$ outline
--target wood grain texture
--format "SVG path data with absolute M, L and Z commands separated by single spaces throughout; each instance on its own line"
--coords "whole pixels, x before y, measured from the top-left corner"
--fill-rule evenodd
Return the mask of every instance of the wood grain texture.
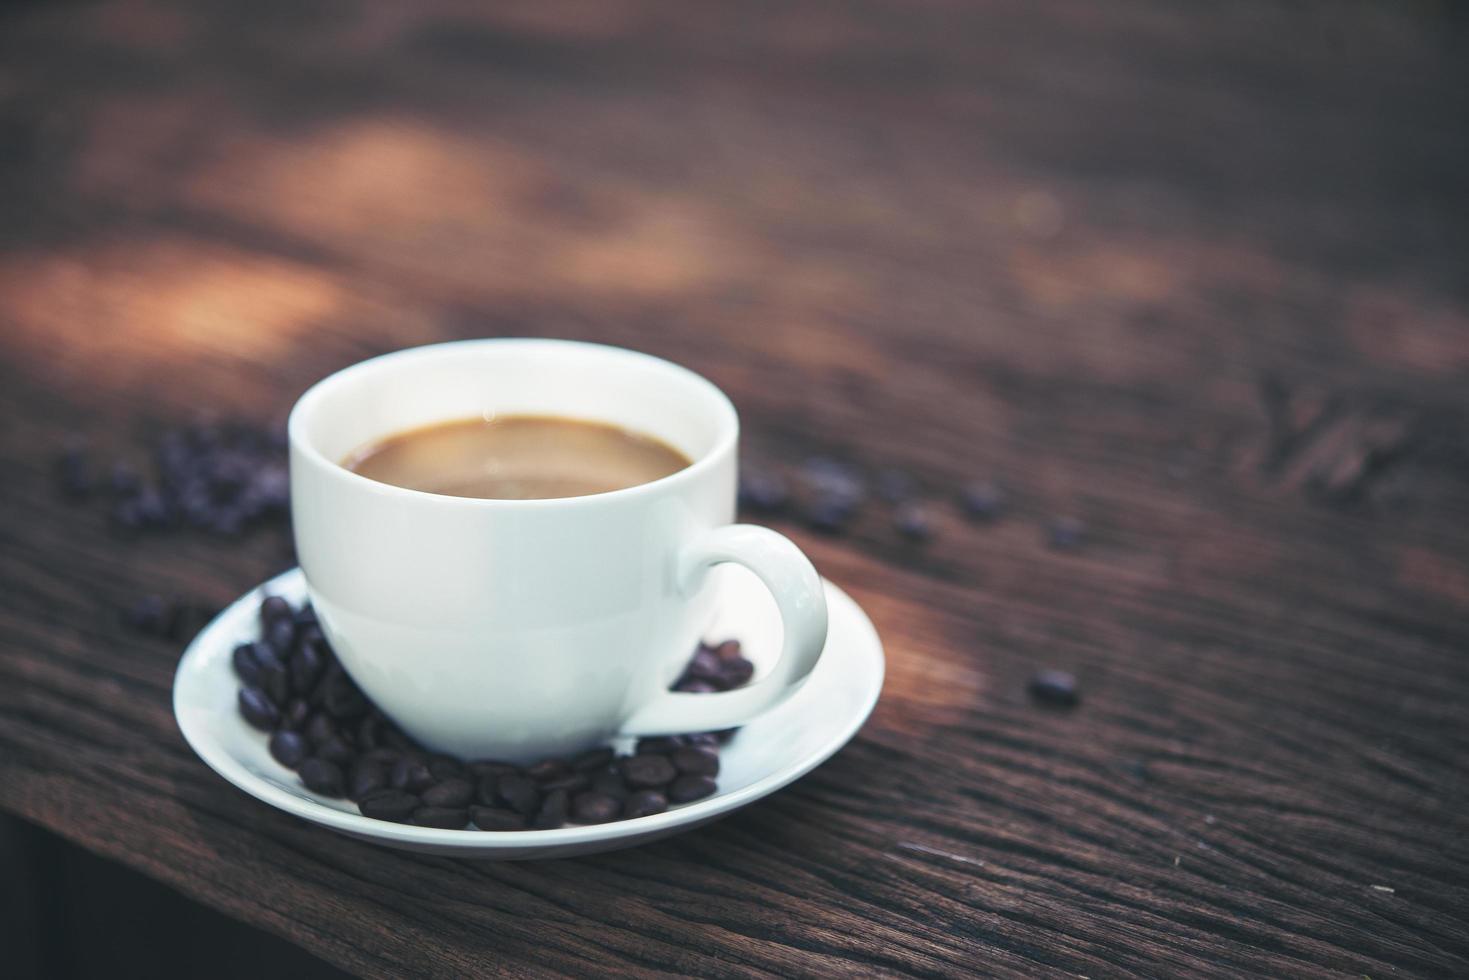
M 1469 24 L 1456 4 L 1047 2 L 775 4 L 273 0 L 247 5 L 131 0 L 0 7 L 0 564 L 0 805 L 363 976 L 499 974 L 1449 976 L 1469 974 L 1469 659 Z M 729 391 L 745 417 L 747 456 L 781 464 L 817 451 L 911 471 L 934 502 L 935 540 L 904 545 L 879 507 L 836 540 L 776 521 L 869 610 L 888 647 L 890 678 L 873 720 L 850 747 L 794 787 L 706 829 L 630 853 L 538 864 L 480 865 L 382 852 L 275 814 L 215 778 L 182 744 L 168 706 L 177 647 L 123 633 L 115 611 L 143 590 L 226 601 L 283 564 L 280 540 L 113 539 L 100 512 L 56 500 L 48 470 L 57 447 L 79 433 L 107 456 L 140 453 L 150 423 L 209 409 L 276 421 L 311 380 L 372 353 L 434 340 L 485 335 L 568 336 L 628 345 L 685 362 Z M 1085 689 L 1080 710 L 1054 715 L 1026 703 L 1025 680 L 1040 665 L 1075 670 Z M 947 501 L 974 476 L 1000 479 L 1014 505 L 993 527 L 967 525 Z M 1046 549 L 1045 522 L 1064 513 L 1086 522 L 1079 551 Z

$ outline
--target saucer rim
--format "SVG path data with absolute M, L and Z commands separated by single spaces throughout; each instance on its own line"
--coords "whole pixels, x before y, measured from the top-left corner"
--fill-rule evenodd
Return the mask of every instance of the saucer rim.
M 607 823 L 546 830 L 504 831 L 428 828 L 389 822 L 339 810 L 309 796 L 279 787 L 238 761 L 215 734 L 207 716 L 198 716 L 197 724 L 180 702 L 191 664 L 205 657 L 205 639 L 243 606 L 258 602 L 262 594 L 289 590 L 294 593 L 305 584 L 300 567 L 293 567 L 252 588 L 226 607 L 197 633 L 181 655 L 174 677 L 172 703 L 175 720 L 188 746 L 215 772 L 244 793 L 303 819 L 355 837 L 395 844 L 427 846 L 449 850 L 482 851 L 501 849 L 559 848 L 657 835 L 688 825 L 709 821 L 771 794 L 809 773 L 848 743 L 865 724 L 879 700 L 886 673 L 885 653 L 874 625 L 858 603 L 840 587 L 822 577 L 829 605 L 847 605 L 843 612 L 868 642 L 857 643 L 859 657 L 869 661 L 873 680 L 861 704 L 831 738 L 793 764 L 769 773 L 745 786 L 654 815 Z

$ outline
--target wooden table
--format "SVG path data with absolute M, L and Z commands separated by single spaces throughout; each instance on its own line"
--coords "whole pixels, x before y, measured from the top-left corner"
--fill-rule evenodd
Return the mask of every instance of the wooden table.
M 1469 29 L 1454 3 L 850 3 L 460 2 L 11 2 L 0 11 L 0 516 L 0 806 L 363 976 L 536 973 L 1447 976 L 1469 972 L 1469 118 Z M 794 787 L 705 829 L 636 851 L 543 864 L 459 864 L 370 848 L 276 813 L 223 783 L 185 748 L 168 706 L 178 645 L 125 632 L 116 611 L 146 591 L 224 602 L 283 565 L 280 538 L 113 537 L 102 508 L 61 502 L 49 477 L 57 450 L 78 435 L 103 456 L 140 458 L 156 426 L 208 410 L 276 422 L 312 379 L 377 352 L 451 337 L 553 335 L 625 344 L 688 364 L 728 390 L 745 416 L 747 457 L 786 466 L 816 452 L 912 473 L 932 502 L 935 539 L 912 546 L 873 504 L 846 536 L 818 537 L 792 518 L 774 520 L 868 609 L 887 645 L 890 677 L 874 717 L 848 749 Z M 998 479 L 1012 504 L 993 526 L 968 524 L 951 504 L 954 489 L 973 478 Z M 1085 700 L 1069 714 L 1031 705 L 1026 680 L 1046 666 L 1075 671 Z M 1060 515 L 1085 523 L 1080 548 L 1048 549 L 1045 526 Z

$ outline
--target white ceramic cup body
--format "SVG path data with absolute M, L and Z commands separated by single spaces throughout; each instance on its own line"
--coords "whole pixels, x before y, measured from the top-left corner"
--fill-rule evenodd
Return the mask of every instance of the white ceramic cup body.
M 297 552 L 321 624 L 345 668 L 373 701 L 422 744 L 460 757 L 523 760 L 575 751 L 617 734 L 708 730 L 745 720 L 789 695 L 814 665 L 826 627 L 819 578 L 792 544 L 767 529 L 733 525 L 739 420 L 729 400 L 705 379 L 667 361 L 621 349 L 563 340 L 470 340 L 401 351 L 354 365 L 318 383 L 299 399 L 289 421 L 292 509 Z M 376 439 L 435 422 L 509 414 L 552 415 L 608 422 L 661 438 L 693 460 L 690 466 L 661 480 L 611 493 L 550 500 L 482 500 L 418 492 L 366 479 L 340 465 L 353 450 Z M 771 586 L 786 621 L 786 644 L 775 674 L 742 691 L 711 695 L 669 695 L 666 691 L 711 617 L 711 590 L 702 587 L 704 569 L 731 559 L 749 565 Z

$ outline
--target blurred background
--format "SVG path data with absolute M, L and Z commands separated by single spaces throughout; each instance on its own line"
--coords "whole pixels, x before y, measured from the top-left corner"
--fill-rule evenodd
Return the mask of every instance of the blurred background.
M 816 452 L 910 473 L 935 501 L 976 477 L 1017 485 L 1018 522 L 977 543 L 942 532 L 961 518 L 937 509 L 932 543 L 920 554 L 893 536 L 886 516 L 856 519 L 841 544 L 777 517 L 822 562 L 841 562 L 842 549 L 1013 599 L 1042 581 L 1044 600 L 1086 613 L 1107 596 L 1083 571 L 1062 584 L 1032 555 L 1036 524 L 1060 514 L 1081 518 L 1112 574 L 1137 583 L 1208 577 L 1209 555 L 1169 545 L 1228 536 L 1224 486 L 1296 503 L 1341 454 L 1264 467 L 1278 417 L 1339 398 L 1346 431 L 1407 418 L 1437 450 L 1415 458 L 1409 504 L 1391 513 L 1400 534 L 1428 539 L 1444 529 L 1442 502 L 1464 507 L 1462 429 L 1469 346 L 1469 6 L 1444 0 L 1296 2 L 759 2 L 375 0 L 4 0 L 0 15 L 0 447 L 22 480 L 5 492 L 16 582 L 37 546 L 18 547 L 25 517 L 51 506 L 41 477 L 68 444 L 143 467 L 157 429 L 209 414 L 278 427 L 297 394 L 323 374 L 379 352 L 451 338 L 503 335 L 564 336 L 636 347 L 689 365 L 730 391 L 746 420 L 746 455 L 776 469 Z M 122 961 L 146 976 L 199 969 L 188 949 L 156 942 L 166 928 L 207 948 L 239 948 L 242 966 L 305 975 L 313 962 L 30 825 L 6 818 L 3 933 L 25 976 L 99 975 Z M 282 534 L 249 535 L 228 547 L 209 537 L 144 543 L 88 564 L 71 541 L 109 533 L 107 513 L 86 508 L 46 549 L 82 567 L 102 621 L 146 591 L 220 604 L 291 560 Z M 1304 576 L 1364 559 L 1347 545 L 1279 560 Z M 1393 508 L 1400 474 L 1347 487 L 1347 506 Z M 889 689 L 930 713 L 924 668 L 896 665 Z M 1197 505 L 1144 505 L 1160 486 L 1196 477 Z M 1303 517 L 1245 509 L 1262 541 Z M 1459 595 L 1460 568 L 1432 565 L 1418 581 Z M 871 594 L 880 626 L 913 626 Z M 16 631 L 74 628 L 63 613 Z

